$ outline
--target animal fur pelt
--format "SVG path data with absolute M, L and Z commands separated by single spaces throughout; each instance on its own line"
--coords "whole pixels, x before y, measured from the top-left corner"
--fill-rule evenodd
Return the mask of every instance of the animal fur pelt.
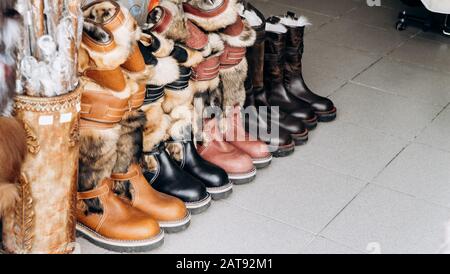
M 15 201 L 18 196 L 18 192 L 16 184 L 20 176 L 22 165 L 25 159 L 27 150 L 26 137 L 23 127 L 16 119 L 8 117 L 12 114 L 13 97 L 15 93 L 16 69 L 16 46 L 21 33 L 20 16 L 14 9 L 16 1 L 10 0 L 2 0 L 0 3 L 0 164 L 0 218 L 5 211 L 13 206 Z
M 91 190 L 99 186 L 104 179 L 110 177 L 117 160 L 117 145 L 121 132 L 121 128 L 119 125 L 110 129 L 100 129 L 82 128 L 80 131 L 80 151 L 79 168 L 78 191 L 83 192 Z M 87 207 L 84 214 L 96 213 L 101 214 L 103 213 L 103 208 L 98 198 L 88 200 L 83 201 Z
M 143 132 L 147 121 L 145 113 L 141 110 L 137 110 L 126 113 L 120 124 L 121 129 L 119 139 L 117 143 L 117 159 L 112 173 L 127 173 L 131 164 L 140 164 L 142 160 L 143 146 Z M 132 185 L 128 182 L 115 182 L 114 187 L 114 192 L 120 196 L 124 196 L 131 199 L 132 191 Z
M 26 137 L 23 127 L 15 118 L 10 118 L 0 117 L 0 175 L 0 218 L 5 209 L 12 207 L 18 195 L 16 185 L 20 175 L 22 164 L 23 163 L 27 152 Z

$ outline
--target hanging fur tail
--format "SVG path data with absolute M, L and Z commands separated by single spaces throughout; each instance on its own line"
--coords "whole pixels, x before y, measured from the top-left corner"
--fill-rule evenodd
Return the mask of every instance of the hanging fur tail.
M 21 168 L 25 158 L 27 150 L 26 139 L 26 135 L 22 126 L 16 119 L 0 117 L 0 164 L 0 217 L 4 212 L 4 211 L 12 207 L 18 195 L 16 182 L 18 182 L 20 176 Z

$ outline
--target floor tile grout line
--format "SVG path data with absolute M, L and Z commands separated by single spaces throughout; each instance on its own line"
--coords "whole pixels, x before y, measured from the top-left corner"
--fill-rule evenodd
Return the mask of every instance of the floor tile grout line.
M 398 190 L 388 186 L 382 185 L 376 182 L 371 182 L 370 185 L 394 192 L 398 194 L 401 194 L 409 197 L 414 199 L 428 204 L 431 205 L 445 209 L 450 211 L 450 205 L 446 205 L 436 202 L 432 201 L 427 199 L 413 194 Z
M 349 83 L 361 86 L 375 90 L 379 92 L 381 92 L 388 95 L 392 95 L 403 99 L 407 99 L 419 104 L 428 106 L 432 106 L 441 108 L 447 106 L 448 102 L 444 105 L 439 105 L 429 102 L 413 97 L 409 97 L 409 96 L 397 93 L 393 91 L 385 90 L 384 89 L 373 86 L 354 80 L 349 80 Z
M 337 214 L 333 217 L 330 220 L 317 234 L 320 235 L 326 230 L 331 223 L 338 218 L 338 217 L 351 203 L 368 187 L 370 183 L 368 182 L 357 192 L 349 202 L 345 204 L 343 208 L 341 208 Z
M 370 183 L 374 182 L 386 169 L 388 167 L 399 157 L 401 153 L 402 153 L 410 146 L 412 142 L 408 142 L 391 160 L 373 177 L 370 181 Z

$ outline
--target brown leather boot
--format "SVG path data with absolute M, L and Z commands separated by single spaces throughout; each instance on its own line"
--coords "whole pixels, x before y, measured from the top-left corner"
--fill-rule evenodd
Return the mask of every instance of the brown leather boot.
M 269 150 L 269 147 L 263 142 L 251 137 L 244 129 L 242 120 L 241 115 L 240 107 L 236 106 L 226 119 L 227 121 L 226 131 L 224 134 L 224 139 L 229 143 L 247 154 L 252 158 L 254 166 L 259 169 L 267 167 L 271 164 L 272 160 L 272 155 Z
M 335 120 L 336 116 L 337 110 L 332 101 L 327 98 L 318 95 L 312 92 L 305 82 L 302 73 L 302 58 L 304 50 L 304 36 L 305 28 L 309 23 L 305 17 L 298 18 L 295 13 L 289 12 L 285 17 L 281 17 L 281 22 L 287 29 L 286 41 L 285 68 L 284 78 L 285 86 L 288 92 L 297 98 L 310 104 L 321 122 L 329 122 Z
M 251 47 L 247 49 L 247 60 L 249 64 L 248 74 L 245 85 L 246 91 L 246 101 L 245 103 L 246 111 L 253 120 L 245 119 L 246 126 L 247 130 L 251 127 L 257 128 L 266 133 L 270 133 L 272 125 L 278 128 L 279 132 L 279 136 L 276 143 L 274 138 L 269 139 L 263 134 L 258 134 L 259 139 L 267 143 L 272 147 L 277 147 L 281 148 L 272 152 L 275 157 L 284 156 L 295 149 L 292 147 L 293 139 L 296 145 L 304 145 L 308 140 L 308 131 L 303 123 L 301 119 L 295 118 L 283 112 L 271 109 L 266 97 L 264 83 L 264 62 L 265 40 L 265 16 L 250 3 L 244 3 L 244 15 L 248 15 L 249 12 L 254 12 L 262 24 L 251 26 L 256 32 L 257 36 L 255 44 Z M 259 108 L 262 108 L 261 113 Z
M 273 106 L 279 106 L 280 110 L 287 113 L 296 118 L 300 118 L 309 130 L 314 129 L 317 125 L 317 117 L 310 104 L 291 95 L 286 89 L 284 85 L 284 58 L 286 43 L 286 35 L 287 29 L 279 23 L 279 18 L 272 17 L 267 20 L 266 27 L 265 50 L 264 79 L 266 90 L 266 94 L 269 104 Z
M 128 182 L 131 186 L 131 200 L 126 201 L 130 201 L 132 206 L 144 212 L 154 219 L 158 221 L 159 225 L 168 233 L 176 233 L 184 230 L 189 226 L 190 222 L 191 216 L 184 203 L 180 200 L 176 198 L 159 192 L 153 189 L 142 174 L 141 169 L 138 165 L 134 164 L 129 167 L 128 173 L 124 174 L 112 174 L 110 178 L 116 182 Z
M 198 146 L 198 152 L 204 159 L 218 166 L 227 172 L 231 181 L 235 184 L 243 184 L 251 182 L 256 178 L 256 169 L 250 156 L 229 143 L 223 140 L 223 136 L 218 126 L 217 120 L 214 118 L 207 121 L 204 125 L 204 140 L 202 144 Z
M 118 252 L 144 252 L 158 247 L 162 245 L 164 240 L 164 232 L 160 228 L 157 222 L 146 213 L 135 208 L 113 194 L 112 189 L 112 180 L 108 179 L 104 179 L 101 185 L 90 191 L 78 193 L 77 218 L 78 219 L 77 230 L 78 234 L 93 243 L 106 249 Z M 84 200 L 96 199 L 100 200 L 103 207 L 103 213 L 90 213 L 85 206 Z

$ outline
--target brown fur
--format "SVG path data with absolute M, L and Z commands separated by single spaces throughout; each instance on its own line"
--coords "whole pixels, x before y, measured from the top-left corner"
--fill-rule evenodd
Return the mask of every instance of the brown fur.
M 126 173 L 131 165 L 132 164 L 140 164 L 142 157 L 143 136 L 143 132 L 146 122 L 146 117 L 144 112 L 140 111 L 133 111 L 126 114 L 120 124 L 121 128 L 120 135 L 117 145 L 117 160 L 112 173 Z M 133 190 L 130 182 L 115 182 L 113 191 L 120 196 L 131 199 Z
M 111 129 L 102 130 L 100 129 L 80 129 L 80 149 L 79 170 L 78 191 L 82 192 L 91 190 L 99 186 L 102 181 L 110 176 L 117 160 L 117 144 L 120 134 L 120 127 L 118 126 Z M 97 198 L 90 200 L 84 200 L 88 208 L 87 213 L 102 213 L 103 209 L 100 202 Z
M 244 83 L 247 75 L 248 65 L 246 59 L 243 59 L 239 65 L 226 69 L 222 69 L 220 72 L 223 87 L 222 90 L 223 99 L 222 104 L 223 109 L 229 107 L 233 107 L 237 105 L 244 106 L 246 96 Z
M 143 148 L 145 152 L 151 151 L 160 143 L 169 139 L 168 130 L 170 126 L 171 120 L 169 116 L 165 114 L 161 106 L 163 99 L 159 100 L 159 101 L 149 105 L 143 106 L 142 109 L 145 113 L 147 120 L 146 125 L 144 129 L 144 135 Z
M 172 158 L 178 162 L 181 162 L 184 156 L 183 153 L 183 149 L 182 144 L 174 142 L 170 143 L 168 143 L 166 147 L 167 151 L 168 151 Z
M 16 119 L 0 117 L 0 175 L 0 217 L 6 208 L 7 209 L 13 206 L 17 195 L 17 189 L 15 183 L 17 183 L 20 176 L 22 166 L 27 152 L 26 135 L 22 126 Z

